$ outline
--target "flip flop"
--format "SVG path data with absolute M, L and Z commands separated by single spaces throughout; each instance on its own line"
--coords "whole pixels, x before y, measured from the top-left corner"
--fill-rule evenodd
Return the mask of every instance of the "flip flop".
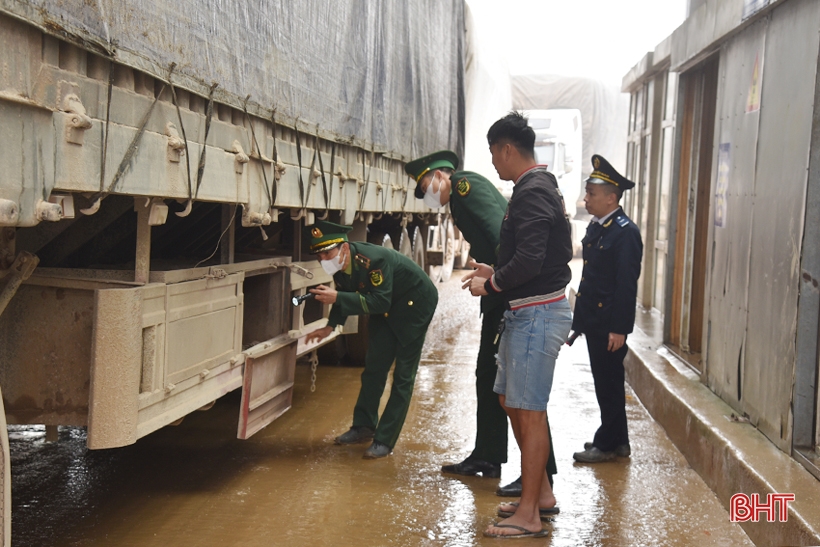
M 557 506 L 550 508 L 539 508 L 540 517 L 542 521 L 552 521 L 552 518 L 560 513 L 560 508 Z M 502 518 L 508 518 L 512 516 L 515 512 L 503 511 L 499 509 L 497 511 L 497 515 Z M 504 505 L 510 505 L 518 508 L 519 502 L 509 502 Z
M 535 532 L 527 530 L 526 528 L 515 525 L 503 524 L 494 524 L 493 526 L 500 528 L 508 528 L 518 530 L 522 533 L 516 534 L 492 534 L 485 531 L 484 536 L 486 537 L 504 539 L 531 538 L 537 538 L 549 536 L 549 530 L 545 529 Z

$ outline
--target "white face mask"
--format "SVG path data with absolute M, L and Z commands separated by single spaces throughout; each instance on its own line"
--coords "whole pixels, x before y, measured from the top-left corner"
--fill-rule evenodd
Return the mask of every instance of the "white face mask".
M 433 189 L 436 179 L 438 176 L 438 172 L 436 172 L 426 190 L 423 200 L 426 205 L 431 208 L 442 208 L 441 199 L 441 189 L 442 183 L 439 183 L 437 190 Z
M 337 256 L 329 260 L 321 260 L 320 263 L 323 269 L 328 275 L 333 276 L 337 272 L 343 270 L 343 259 L 341 250 Z

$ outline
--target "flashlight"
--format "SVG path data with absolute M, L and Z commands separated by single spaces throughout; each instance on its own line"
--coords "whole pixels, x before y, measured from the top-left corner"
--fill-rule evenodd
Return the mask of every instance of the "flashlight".
M 305 293 L 307 294 L 292 297 L 292 302 L 293 306 L 298 306 L 307 300 L 315 297 L 315 293 Z
M 573 332 L 568 338 L 565 343 L 569 346 L 572 346 L 575 341 L 582 333 L 578 332 Z

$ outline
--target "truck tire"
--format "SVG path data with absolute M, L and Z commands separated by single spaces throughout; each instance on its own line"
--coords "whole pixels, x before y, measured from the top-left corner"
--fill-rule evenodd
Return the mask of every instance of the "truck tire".
M 422 227 L 413 227 L 412 242 L 412 257 L 414 262 L 423 270 L 425 270 L 426 264 L 426 243 Z
M 401 234 L 400 234 L 398 251 L 405 256 L 412 259 L 413 257 L 413 248 L 412 241 L 408 232 L 407 227 L 402 227 Z
M 446 282 L 451 278 L 454 267 L 456 252 L 456 241 L 452 219 L 449 216 L 444 219 L 440 228 L 440 234 L 443 256 L 443 262 L 440 273 L 440 282 Z
M 470 259 L 469 252 L 470 254 L 470 245 L 466 240 L 461 233 L 459 233 L 456 244 L 456 253 L 454 265 L 454 269 L 469 269 L 468 263 Z

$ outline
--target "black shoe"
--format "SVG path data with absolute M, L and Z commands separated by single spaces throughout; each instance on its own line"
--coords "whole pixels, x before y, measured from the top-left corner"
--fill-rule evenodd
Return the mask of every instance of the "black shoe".
M 614 452 L 617 457 L 630 457 L 631 453 L 631 449 L 629 443 L 617 446 Z M 593 446 L 593 442 L 586 442 L 584 445 L 584 449 L 587 450 L 591 449 Z
M 507 485 L 499 487 L 496 491 L 496 496 L 507 497 L 521 497 L 522 486 L 521 477 L 519 476 L 516 480 L 512 482 Z
M 380 458 L 385 457 L 391 453 L 392 449 L 386 445 L 378 441 L 374 440 L 368 449 L 364 452 L 363 457 L 365 459 L 376 459 Z
M 347 432 L 335 438 L 334 442 L 338 445 L 356 444 L 371 441 L 375 433 L 373 429 L 365 426 L 352 426 Z
M 581 452 L 577 452 L 573 454 L 573 457 L 576 462 L 585 463 L 598 463 L 615 460 L 617 456 L 614 451 L 608 452 L 602 451 L 596 447 L 593 446 Z
M 446 473 L 470 476 L 474 476 L 480 473 L 486 478 L 499 478 L 501 471 L 501 464 L 492 463 L 472 457 L 468 457 L 463 461 L 459 463 L 441 466 L 442 472 Z

